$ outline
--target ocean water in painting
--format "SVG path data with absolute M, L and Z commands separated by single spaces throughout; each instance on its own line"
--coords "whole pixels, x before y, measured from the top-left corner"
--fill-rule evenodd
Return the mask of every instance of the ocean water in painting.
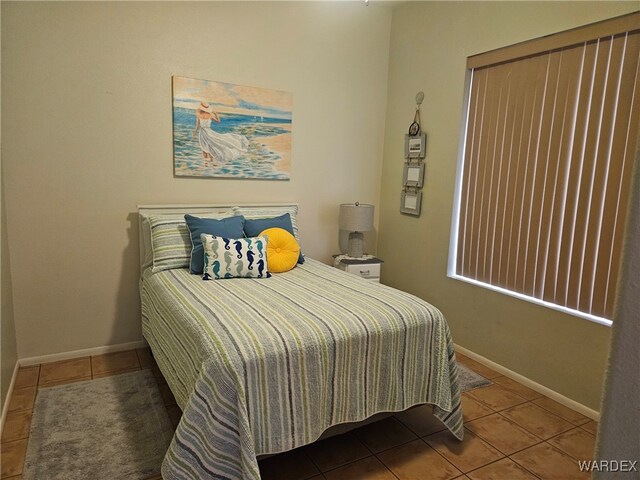
M 234 133 L 243 135 L 250 141 L 246 153 L 231 161 L 219 164 L 204 161 L 198 139 L 193 136 L 196 121 L 195 110 L 174 106 L 173 113 L 174 160 L 176 176 L 200 176 L 242 178 L 277 179 L 288 180 L 289 176 L 291 120 L 247 115 L 219 113 L 220 123 L 212 123 L 212 129 L 219 133 Z

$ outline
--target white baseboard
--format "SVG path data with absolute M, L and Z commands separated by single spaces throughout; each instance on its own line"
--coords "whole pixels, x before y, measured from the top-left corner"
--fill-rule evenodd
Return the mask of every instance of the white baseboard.
M 4 429 L 5 422 L 8 412 L 9 404 L 13 391 L 19 367 L 19 361 L 16 361 L 13 372 L 10 384 L 8 389 L 7 394 L 4 400 L 3 405 L 0 421 L 0 437 Z
M 91 348 L 67 352 L 23 358 L 18 360 L 19 365 L 22 367 L 65 360 L 88 356 L 92 356 L 129 350 L 139 348 L 144 348 L 147 343 L 143 340 L 115 345 L 110 345 Z
M 588 417 L 598 422 L 600 417 L 599 412 L 577 402 L 559 393 L 529 379 L 507 368 L 458 345 L 454 344 L 456 351 L 494 370 L 499 373 L 516 381 L 539 393 L 544 395 L 559 403 Z

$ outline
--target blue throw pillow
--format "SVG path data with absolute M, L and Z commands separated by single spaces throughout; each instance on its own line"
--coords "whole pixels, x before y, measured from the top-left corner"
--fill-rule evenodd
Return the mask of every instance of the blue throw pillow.
M 245 219 L 244 226 L 244 232 L 246 237 L 256 237 L 263 231 L 269 228 L 281 228 L 295 236 L 292 224 L 290 213 L 286 213 L 280 216 L 269 218 L 249 219 Z M 304 255 L 300 252 L 297 263 L 300 264 L 304 264 Z
M 201 238 L 201 234 L 208 234 L 227 238 L 236 239 L 244 237 L 243 230 L 245 220 L 243 216 L 235 216 L 219 220 L 206 218 L 196 217 L 188 214 L 184 216 L 190 234 L 192 246 L 190 261 L 190 273 L 195 274 L 202 274 L 204 267 L 204 253 Z

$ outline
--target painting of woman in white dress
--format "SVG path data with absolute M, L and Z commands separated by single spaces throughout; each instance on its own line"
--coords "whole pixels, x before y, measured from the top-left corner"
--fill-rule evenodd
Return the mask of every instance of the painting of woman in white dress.
M 193 137 L 198 139 L 205 164 L 209 161 L 215 164 L 225 163 L 235 159 L 246 153 L 249 143 L 248 139 L 241 134 L 229 133 L 217 133 L 211 127 L 211 122 L 221 123 L 218 115 L 211 107 L 208 103 L 201 102 L 196 112 L 196 124 L 193 133 Z
M 288 180 L 290 175 L 291 155 L 292 97 L 290 93 L 254 87 L 247 87 L 219 82 L 178 77 L 173 77 L 174 174 L 180 176 L 275 179 Z

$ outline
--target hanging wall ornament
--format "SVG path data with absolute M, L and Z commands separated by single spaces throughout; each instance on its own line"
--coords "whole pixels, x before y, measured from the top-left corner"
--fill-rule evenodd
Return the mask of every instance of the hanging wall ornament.
M 413 121 L 409 127 L 408 132 L 405 136 L 405 160 L 403 179 L 403 189 L 401 193 L 401 201 L 400 212 L 408 215 L 419 216 L 421 207 L 422 193 L 420 190 L 423 187 L 425 166 L 422 160 L 426 155 L 426 134 L 422 132 L 420 113 L 420 107 L 424 99 L 424 93 L 421 91 L 415 95 L 416 109 Z
M 415 159 L 419 160 L 424 158 L 426 154 L 426 134 L 422 133 L 420 113 L 420 106 L 424 99 L 424 93 L 421 91 L 416 94 L 416 110 L 413 121 L 409 127 L 408 133 L 405 137 L 405 158 L 410 160 Z
M 411 124 L 409 128 L 409 132 L 408 132 L 410 136 L 415 136 L 421 133 L 420 116 L 420 106 L 424 99 L 424 93 L 421 91 L 416 94 L 415 100 L 416 98 L 416 112 L 414 116 L 414 120 L 412 124 Z

